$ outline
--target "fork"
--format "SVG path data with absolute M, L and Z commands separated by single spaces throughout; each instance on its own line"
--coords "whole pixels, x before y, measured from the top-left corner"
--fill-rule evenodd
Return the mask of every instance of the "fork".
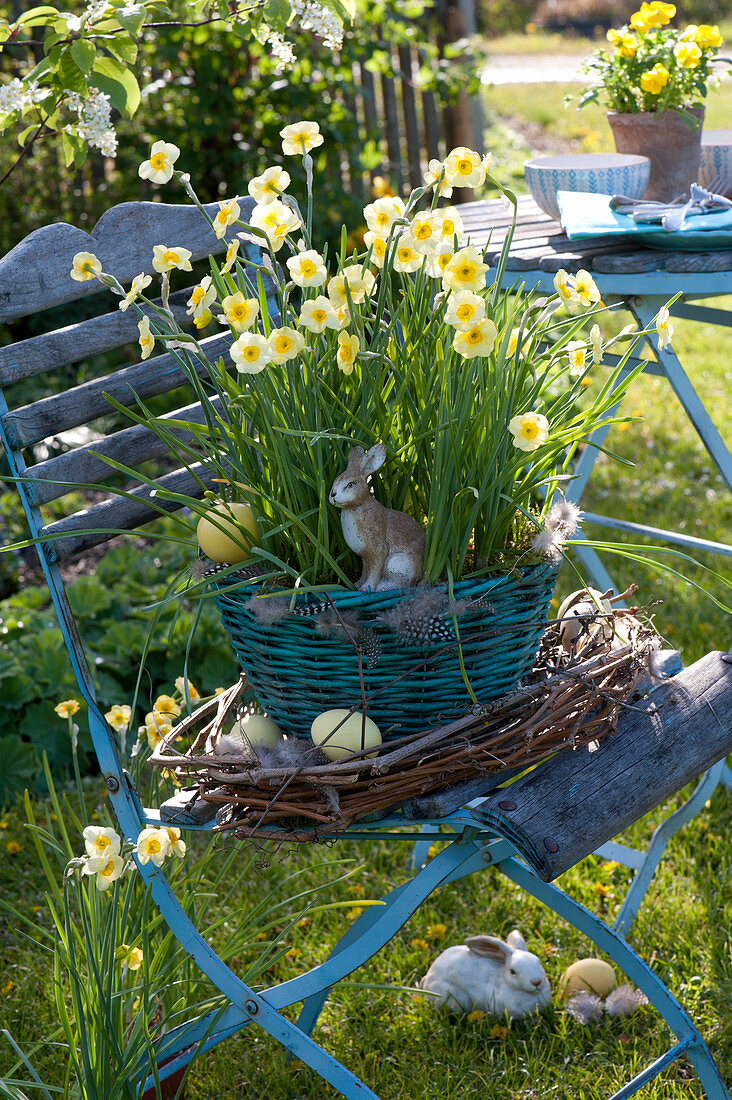
M 703 189 L 693 184 L 691 186 L 689 199 L 683 206 L 664 215 L 661 223 L 665 231 L 672 232 L 679 230 L 683 224 L 686 216 L 690 209 L 697 207 L 703 209 L 707 206 L 715 206 L 718 200 L 721 207 L 732 207 L 732 203 L 721 195 L 714 194 L 714 189 L 723 185 L 724 181 L 722 176 L 715 176 L 708 187 Z M 695 193 L 695 189 L 703 192 L 703 197 L 699 198 Z

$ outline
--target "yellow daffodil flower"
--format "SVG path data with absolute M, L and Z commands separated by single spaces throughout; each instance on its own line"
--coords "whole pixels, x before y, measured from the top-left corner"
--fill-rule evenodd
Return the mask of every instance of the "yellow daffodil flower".
M 444 163 L 445 175 L 445 181 L 453 187 L 474 188 L 482 186 L 485 181 L 486 171 L 481 156 L 476 152 L 463 147 L 459 147 L 452 150 L 448 155 Z
M 353 372 L 354 366 L 360 347 L 360 342 L 357 335 L 349 335 L 344 332 L 340 332 L 338 336 L 338 343 L 337 362 L 339 367 L 344 374 L 349 375 Z
M 169 845 L 168 854 L 173 855 L 179 858 L 184 858 L 186 851 L 186 844 L 181 838 L 181 830 L 177 828 L 165 826 L 165 831 L 167 832 Z
M 165 245 L 154 245 L 153 250 L 153 257 L 152 266 L 156 272 L 165 273 L 175 269 L 186 271 L 192 271 L 190 260 L 192 254 L 190 250 L 182 247 L 169 248 Z
M 670 345 L 673 334 L 673 326 L 670 321 L 669 310 L 664 306 L 659 312 L 656 319 L 656 327 L 660 349 Z
M 514 437 L 513 442 L 515 447 L 523 451 L 533 451 L 543 444 L 548 439 L 549 431 L 549 425 L 546 417 L 542 414 L 534 412 L 528 412 L 512 418 L 509 424 L 509 430 Z
M 438 194 L 442 197 L 448 198 L 452 196 L 453 188 L 444 177 L 440 183 L 440 177 L 443 171 L 443 162 L 436 159 L 429 160 L 427 171 L 423 175 L 423 180 L 426 186 L 438 188 Z
M 337 324 L 336 326 L 339 331 L 345 328 L 350 324 L 351 320 L 350 312 L 347 306 L 345 305 L 336 308 L 336 318 Z
M 589 308 L 591 305 L 600 301 L 600 293 L 592 277 L 588 271 L 581 269 L 574 278 L 574 292 L 581 305 Z
M 386 238 L 381 237 L 369 230 L 364 237 L 364 244 L 371 252 L 371 262 L 378 268 L 382 268 L 385 261 L 387 248 L 387 242 Z
M 443 279 L 445 270 L 454 256 L 454 251 L 444 245 L 439 248 L 428 257 L 427 272 L 430 277 L 437 279 Z
M 213 231 L 218 239 L 222 239 L 225 235 L 228 228 L 239 220 L 241 214 L 241 210 L 239 204 L 235 199 L 224 201 L 219 201 L 219 209 L 213 221 Z
M 104 857 L 108 859 L 111 855 L 120 855 L 121 845 L 121 837 L 112 827 L 102 827 L 90 825 L 84 828 L 83 835 L 87 857 Z
M 437 212 L 420 212 L 415 215 L 409 228 L 414 250 L 421 254 L 426 254 L 434 250 L 439 242 L 441 227 L 441 220 Z
M 602 362 L 604 352 L 601 333 L 599 325 L 595 323 L 590 330 L 590 339 L 592 350 L 592 359 L 594 364 L 598 364 Z
M 305 345 L 305 337 L 294 328 L 286 326 L 272 330 L 268 339 L 269 346 L 272 353 L 272 361 L 277 365 L 281 365 L 297 357 Z
M 452 207 L 446 207 L 435 212 L 440 220 L 440 235 L 444 244 L 449 243 L 453 248 L 456 236 L 458 245 L 460 245 L 464 236 L 464 229 L 461 217 L 456 208 Z
M 352 302 L 359 305 L 372 293 L 375 283 L 375 277 L 369 269 L 362 270 L 361 264 L 354 264 L 346 267 L 329 281 L 327 290 L 328 296 L 336 308 L 348 305 L 348 296 Z M 348 295 L 347 297 L 345 289 L 348 285 Z
M 167 829 L 149 826 L 139 833 L 136 843 L 136 850 L 138 862 L 144 866 L 150 861 L 157 867 L 161 866 L 169 852 L 170 840 Z
M 122 705 L 114 704 L 109 711 L 105 713 L 105 718 L 108 723 L 116 732 L 120 734 L 125 732 L 129 725 L 131 717 L 131 707 L 126 704 Z
M 324 138 L 320 133 L 318 123 L 311 121 L 304 121 L 299 123 L 286 126 L 280 132 L 280 136 L 283 140 L 282 146 L 284 155 L 302 155 L 323 144 Z
M 147 179 L 156 184 L 164 184 L 170 180 L 174 171 L 174 165 L 180 155 L 180 150 L 175 144 L 157 140 L 152 146 L 150 159 L 142 163 L 137 170 L 140 178 Z
M 445 313 L 445 319 L 446 323 L 462 331 L 469 329 L 477 322 L 485 318 L 485 301 L 481 296 L 471 291 L 459 291 L 450 295 Z
M 200 283 L 193 288 L 191 295 L 187 303 L 187 315 L 197 318 L 205 311 L 210 309 L 211 304 L 216 300 L 216 288 L 213 284 L 211 275 L 208 275 L 203 277 Z
M 70 718 L 79 711 L 80 707 L 78 700 L 74 699 L 71 699 L 61 702 L 54 707 L 54 709 L 58 716 L 62 718 Z
M 363 212 L 365 220 L 369 230 L 376 235 L 387 238 L 396 219 L 404 217 L 405 203 L 398 196 L 389 196 L 380 198 L 365 207 Z
M 582 373 L 584 369 L 587 346 L 583 341 L 569 341 L 567 345 L 568 356 L 569 358 L 570 374 L 575 375 Z
M 280 167 L 276 166 L 268 168 L 260 175 L 253 178 L 248 185 L 248 193 L 259 205 L 267 205 L 278 198 L 280 194 L 286 190 L 292 180 L 288 172 Z
M 489 265 L 484 263 L 480 254 L 472 247 L 467 247 L 457 251 L 445 268 L 443 278 L 445 288 L 453 290 L 469 290 L 477 292 L 485 288 L 485 274 L 489 269 Z
M 695 68 L 699 65 L 702 55 L 699 45 L 694 41 L 678 41 L 672 50 L 680 66 L 684 68 Z
M 142 949 L 136 947 L 132 948 L 126 944 L 122 944 L 115 950 L 115 959 L 121 963 L 123 967 L 131 971 L 138 971 L 142 965 L 144 956 Z
M 651 94 L 657 95 L 667 83 L 669 78 L 669 73 L 665 66 L 659 62 L 654 65 L 652 69 L 641 74 L 640 81 L 642 90 Z
M 240 245 L 240 240 L 232 240 L 229 244 L 226 252 L 225 261 L 221 268 L 221 273 L 228 273 L 232 269 L 237 258 Z
M 299 324 L 314 333 L 322 333 L 326 327 L 335 329 L 339 326 L 336 312 L 329 298 L 320 295 L 303 303 L 299 319 Z
M 315 249 L 301 252 L 286 260 L 291 279 L 299 287 L 320 287 L 326 282 L 327 272 L 323 257 Z
M 137 300 L 142 291 L 152 282 L 152 277 L 143 273 L 141 273 L 133 279 L 130 289 L 119 303 L 118 308 L 123 312 L 127 310 L 130 304 Z
M 88 875 L 96 875 L 95 883 L 98 890 L 103 891 L 109 889 L 114 881 L 121 877 L 125 869 L 125 861 L 119 854 L 112 854 L 99 857 L 89 857 L 82 867 L 82 873 Z
M 224 298 L 221 302 L 225 320 L 238 334 L 251 329 L 255 322 L 259 313 L 259 301 L 255 298 L 246 298 L 243 293 L 239 292 Z
M 138 323 L 139 340 L 141 351 L 141 357 L 144 361 L 150 356 L 154 348 L 155 339 L 150 330 L 150 322 L 148 317 L 143 317 Z
M 564 269 L 560 269 L 556 274 L 553 281 L 554 287 L 560 299 L 565 306 L 577 301 L 577 295 L 575 291 L 575 281 L 573 277 L 567 273 Z
M 255 374 L 261 372 L 272 359 L 272 351 L 265 337 L 257 333 L 245 332 L 230 346 L 230 355 L 239 373 Z
M 282 246 L 288 234 L 300 228 L 301 222 L 295 211 L 278 199 L 275 199 L 268 204 L 255 206 L 251 216 L 251 225 L 265 233 L 273 251 L 278 251 Z
M 520 328 L 513 328 L 510 334 L 506 352 L 507 359 L 514 356 L 517 348 L 520 332 Z
M 194 317 L 194 324 L 196 328 L 200 330 L 206 327 L 213 319 L 213 315 L 210 309 L 206 308 L 201 313 Z
M 470 328 L 457 331 L 453 340 L 453 349 L 467 359 L 488 355 L 495 345 L 497 330 L 495 324 L 490 319 L 484 318 L 473 324 Z
M 97 277 L 102 272 L 102 266 L 100 261 L 94 254 L 87 252 L 80 252 L 75 254 L 72 260 L 72 268 L 70 272 L 70 276 L 73 280 L 81 282 L 85 281 L 89 281 Z
M 393 269 L 398 272 L 405 273 L 413 272 L 419 269 L 424 261 L 425 257 L 416 250 L 414 241 L 410 234 L 404 232 L 398 239 L 393 262 Z

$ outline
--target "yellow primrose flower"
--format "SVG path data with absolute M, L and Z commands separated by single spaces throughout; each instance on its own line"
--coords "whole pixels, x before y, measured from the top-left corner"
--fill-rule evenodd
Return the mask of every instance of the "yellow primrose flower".
M 126 311 L 130 304 L 137 300 L 142 291 L 152 282 L 152 277 L 143 273 L 139 273 L 133 280 L 129 290 L 123 299 L 119 302 L 118 307 L 122 312 Z
M 114 704 L 109 711 L 105 713 L 105 718 L 108 723 L 116 732 L 121 734 L 126 731 L 129 725 L 131 717 L 131 707 L 126 704 L 122 705 Z
M 469 290 L 477 292 L 485 288 L 485 274 L 489 269 L 489 265 L 484 263 L 482 257 L 474 247 L 466 247 L 456 253 L 444 269 L 443 280 L 446 289 L 457 290 Z
M 588 271 L 583 269 L 579 271 L 574 279 L 574 292 L 582 306 L 588 307 L 600 301 L 600 293 L 592 277 Z
M 155 339 L 150 330 L 150 322 L 148 317 L 143 317 L 138 323 L 139 340 L 141 351 L 141 357 L 144 361 L 150 356 L 154 348 Z
M 360 342 L 357 335 L 350 336 L 344 332 L 340 332 L 338 336 L 338 343 L 337 362 L 339 367 L 344 374 L 350 375 L 353 371 L 356 358 L 360 349 Z
M 419 269 L 424 261 L 425 257 L 416 250 L 414 241 L 410 234 L 404 232 L 398 239 L 393 261 L 393 269 L 398 272 L 407 273 L 413 272 Z
M 265 233 L 273 251 L 278 251 L 284 243 L 286 236 L 300 227 L 302 222 L 294 210 L 277 198 L 268 204 L 255 206 L 251 219 L 251 225 Z
M 178 703 L 169 695 L 165 694 L 160 694 L 153 703 L 153 709 L 155 713 L 166 715 L 171 714 L 177 717 L 181 715 L 181 709 Z
M 453 341 L 453 349 L 465 358 L 472 358 L 482 355 L 488 355 L 494 346 L 497 335 L 497 330 L 493 321 L 484 318 L 465 330 L 457 331 Z
M 280 194 L 286 190 L 292 180 L 288 172 L 281 167 L 275 166 L 267 169 L 260 175 L 253 178 L 248 185 L 248 193 L 259 205 L 267 205 L 278 198 Z
M 697 67 L 702 57 L 702 53 L 699 46 L 696 42 L 680 41 L 674 47 L 673 52 L 680 66 L 684 68 L 693 68 Z
M 485 181 L 486 169 L 483 164 L 481 156 L 476 152 L 463 147 L 457 147 L 450 152 L 444 163 L 446 181 L 453 187 L 473 188 L 480 187 Z
M 272 361 L 277 365 L 281 365 L 297 357 L 305 345 L 305 337 L 294 328 L 285 326 L 271 331 L 268 342 L 272 353 Z
M 694 41 L 703 49 L 717 48 L 723 46 L 723 39 L 721 34 L 717 25 L 700 25 L 695 28 Z
M 184 699 L 186 695 L 186 684 L 190 702 L 193 704 L 197 703 L 201 697 L 199 692 L 190 680 L 185 680 L 183 676 L 180 676 L 175 679 L 175 689 Z
M 167 183 L 172 177 L 175 163 L 180 155 L 180 150 L 175 144 L 157 140 L 152 146 L 150 159 L 142 163 L 138 169 L 138 175 L 142 178 L 157 184 Z
M 582 341 L 570 341 L 567 346 L 568 356 L 569 356 L 570 374 L 575 375 L 582 373 L 584 368 L 586 353 L 586 344 Z
M 230 242 L 228 246 L 225 258 L 225 261 L 221 268 L 221 273 L 227 273 L 231 271 L 237 258 L 238 252 L 240 245 L 240 241 L 237 239 Z
M 116 879 L 120 878 L 125 869 L 125 861 L 119 854 L 110 854 L 109 856 L 93 857 L 88 858 L 82 868 L 82 873 L 86 875 L 96 875 L 96 886 L 99 891 L 106 891 Z
M 186 844 L 181 838 L 181 830 L 177 828 L 166 826 L 164 830 L 168 835 L 168 839 L 169 847 L 168 854 L 177 856 L 179 858 L 184 858 L 186 851 Z
M 137 947 L 131 948 L 128 944 L 123 944 L 115 950 L 115 959 L 130 971 L 137 971 L 141 968 L 143 961 L 143 950 Z
M 221 304 L 225 319 L 238 334 L 250 329 L 254 324 L 259 313 L 259 301 L 255 298 L 245 298 L 244 293 L 238 292 L 224 298 Z
M 187 315 L 191 316 L 195 319 L 207 310 L 216 298 L 216 288 L 213 284 L 211 275 L 207 275 L 202 278 L 201 282 L 194 287 L 192 291 L 187 303 Z
M 509 430 L 514 436 L 513 442 L 515 447 L 523 451 L 534 451 L 548 439 L 549 431 L 549 425 L 546 417 L 542 414 L 534 412 L 530 412 L 513 417 L 509 424 Z
M 78 700 L 74 699 L 71 699 L 61 702 L 54 707 L 54 709 L 58 716 L 62 718 L 70 718 L 79 711 L 80 707 Z
M 213 230 L 217 238 L 220 239 L 224 237 L 227 229 L 239 220 L 241 213 L 240 207 L 235 198 L 231 200 L 219 201 L 219 210 L 213 221 Z
M 592 350 L 592 356 L 593 364 L 598 364 L 602 362 L 604 353 L 601 333 L 599 325 L 595 323 L 590 330 L 590 339 Z
M 108 858 L 113 855 L 119 855 L 121 848 L 121 837 L 112 827 L 102 827 L 90 825 L 84 828 L 83 835 L 87 857 L 104 857 Z
M 455 255 L 451 248 L 447 248 L 443 245 L 442 247 L 433 252 L 428 259 L 427 272 L 430 277 L 437 279 L 442 279 L 446 268 Z
M 464 236 L 464 229 L 461 217 L 456 208 L 452 207 L 446 207 L 435 212 L 440 220 L 440 234 L 443 239 L 443 243 L 448 243 L 454 247 L 454 240 L 457 236 L 457 242 L 459 246 Z
M 436 159 L 429 160 L 427 171 L 423 175 L 423 180 L 426 186 L 430 186 L 438 188 L 438 194 L 442 197 L 449 198 L 452 194 L 453 188 L 444 177 L 440 184 L 440 179 L 443 169 L 443 162 Z
M 673 326 L 670 321 L 669 310 L 664 306 L 659 312 L 656 319 L 656 327 L 660 348 L 664 348 L 670 345 L 673 334 Z
M 425 254 L 434 250 L 437 246 L 441 232 L 441 220 L 438 212 L 419 212 L 413 217 L 409 230 L 412 239 L 413 247 L 418 253 Z
M 485 301 L 481 296 L 471 291 L 459 291 L 450 295 L 445 314 L 445 322 L 459 330 L 466 330 L 485 317 Z
M 376 235 L 387 238 L 396 219 L 404 217 L 405 207 L 404 203 L 398 196 L 387 196 L 378 199 L 364 208 L 364 216 L 369 230 Z
M 280 136 L 283 140 L 282 146 L 284 155 L 302 155 L 321 145 L 325 138 L 320 134 L 318 123 L 311 121 L 304 121 L 299 123 L 288 125 L 280 131 Z
M 174 269 L 188 271 L 192 270 L 190 261 L 191 251 L 183 247 L 169 248 L 165 245 L 154 245 L 153 250 L 153 258 L 152 265 L 155 271 L 162 273 L 167 273 Z
M 369 230 L 364 236 L 364 243 L 371 253 L 370 260 L 377 268 L 382 268 L 386 258 L 387 242 L 386 238 L 381 237 Z
M 320 295 L 315 298 L 305 301 L 298 320 L 300 325 L 315 333 L 322 333 L 326 327 L 334 329 L 338 327 L 337 315 L 332 303 L 327 297 Z
M 328 297 L 336 308 L 348 305 L 348 299 L 345 288 L 347 284 L 350 300 L 356 304 L 360 304 L 372 293 L 375 283 L 375 277 L 369 269 L 362 270 L 361 264 L 354 264 L 346 267 L 331 279 L 327 289 Z
M 290 277 L 297 286 L 303 287 L 320 287 L 326 282 L 327 274 L 323 257 L 315 250 L 311 249 L 301 252 L 285 261 L 290 273 Z
M 151 861 L 157 868 L 161 866 L 169 852 L 170 840 L 167 829 L 149 826 L 139 833 L 136 843 L 136 851 L 139 863 L 144 865 Z
M 657 62 L 652 69 L 641 74 L 640 81 L 641 87 L 644 91 L 655 95 L 659 94 L 668 81 L 669 77 L 669 72 L 663 64 Z
M 99 260 L 94 254 L 87 252 L 80 252 L 75 254 L 72 260 L 72 268 L 70 272 L 70 276 L 73 280 L 82 282 L 91 280 L 97 277 L 102 271 L 102 266 Z
M 272 359 L 272 351 L 265 337 L 256 333 L 245 332 L 230 346 L 230 355 L 239 373 L 255 374 L 261 372 Z

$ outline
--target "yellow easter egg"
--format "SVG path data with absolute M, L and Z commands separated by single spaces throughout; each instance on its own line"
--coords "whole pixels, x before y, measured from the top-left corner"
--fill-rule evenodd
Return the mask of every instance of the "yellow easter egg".
M 258 530 L 253 511 L 247 503 L 222 503 L 215 504 L 199 521 L 196 532 L 199 545 L 203 553 L 212 561 L 234 564 L 248 559 L 250 548 L 258 540 Z
M 274 748 L 283 738 L 282 732 L 277 724 L 267 716 L 255 713 L 248 713 L 235 722 L 230 731 L 229 736 L 233 738 L 241 738 L 245 746 L 247 743 L 253 747 L 260 746 Z
M 583 991 L 593 993 L 602 998 L 606 997 L 616 985 L 616 977 L 613 968 L 606 962 L 598 958 L 588 957 L 579 960 L 570 965 L 563 974 L 560 985 L 568 994 L 577 993 Z
M 382 740 L 379 728 L 373 720 L 357 711 L 352 713 L 345 709 L 333 709 L 322 713 L 313 720 L 311 727 L 311 736 L 314 744 L 319 747 L 332 760 L 337 760 L 366 748 L 375 748 L 382 744 Z

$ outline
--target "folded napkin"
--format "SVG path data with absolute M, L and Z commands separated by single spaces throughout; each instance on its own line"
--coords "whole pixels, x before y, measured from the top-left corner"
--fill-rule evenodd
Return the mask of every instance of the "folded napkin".
M 562 226 L 570 240 L 603 235 L 666 234 L 661 221 L 649 224 L 636 219 L 628 213 L 624 213 L 619 209 L 613 209 L 611 196 L 581 192 L 558 191 L 557 197 Z M 693 232 L 729 230 L 732 238 L 732 206 L 722 209 L 689 208 L 680 228 L 674 232 L 680 234 Z M 669 206 L 665 205 L 663 210 L 668 210 Z M 642 209 L 639 202 L 637 209 Z

